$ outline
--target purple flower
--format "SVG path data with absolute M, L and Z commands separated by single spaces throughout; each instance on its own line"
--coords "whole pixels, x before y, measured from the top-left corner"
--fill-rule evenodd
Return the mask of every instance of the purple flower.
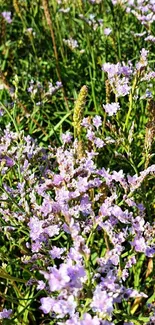
M 70 278 L 70 284 L 69 282 L 70 287 L 75 288 L 82 288 L 82 282 L 84 281 L 86 274 L 84 267 L 79 264 L 77 265 L 73 265 L 68 268 L 68 274 Z
M 48 94 L 52 95 L 56 92 L 61 88 L 62 88 L 62 83 L 58 81 L 56 82 L 56 86 L 53 86 L 52 82 L 49 82 L 48 85 L 49 85 Z
M 45 288 L 45 284 L 44 281 L 41 280 L 39 281 L 38 282 L 37 290 L 43 290 Z
M 129 94 L 131 87 L 130 85 L 129 87 L 129 82 L 128 78 L 124 77 L 122 79 L 118 79 L 116 83 L 115 82 L 115 87 L 117 96 L 127 96 L 125 95 Z
M 37 240 L 35 243 L 32 243 L 31 248 L 32 252 L 34 253 L 35 251 L 35 253 L 39 252 L 40 248 L 41 250 L 42 244 L 43 243 L 39 243 L 41 242 Z
M 73 263 L 71 260 L 67 260 L 67 263 L 62 263 L 58 270 L 55 266 L 50 268 L 50 273 L 49 273 L 42 271 L 41 272 L 48 281 L 50 289 L 51 292 L 58 291 L 67 288 L 67 289 L 72 288 L 80 288 L 82 287 L 82 283 L 85 279 L 86 274 L 84 268 L 79 262 L 78 266 L 77 264 L 73 265 Z
M 126 264 L 126 268 L 131 268 L 132 266 L 132 265 L 136 264 L 136 260 L 135 256 L 131 256 Z
M 27 88 L 27 91 L 31 93 L 33 92 L 34 88 L 34 86 L 33 85 L 29 85 L 31 86 Z
M 128 66 L 123 63 L 122 66 L 119 62 L 116 64 L 107 63 L 103 64 L 102 69 L 103 71 L 107 72 L 109 82 L 113 91 L 117 96 L 118 97 L 122 96 L 126 96 L 130 91 L 131 90 L 130 81 L 129 77 L 130 77 L 133 71 L 132 65 L 129 61 L 128 64 Z
M 34 216 L 35 217 L 31 217 L 30 219 L 30 222 L 28 223 L 30 230 L 30 236 L 32 240 L 36 241 L 39 237 L 43 231 L 43 228 L 42 227 L 44 222 L 43 220 L 39 220 L 38 218 Z
M 140 61 L 136 64 L 136 67 L 138 71 L 142 69 L 140 68 L 145 68 L 147 66 L 148 62 L 147 58 L 149 51 L 148 51 L 143 48 L 141 51 Z
M 88 129 L 87 132 L 87 138 L 91 141 L 93 142 L 95 137 L 95 134 L 92 130 Z
M 53 312 L 54 312 L 59 315 L 60 318 L 63 318 L 64 316 L 68 314 L 69 314 L 72 318 L 75 312 L 75 307 L 76 309 L 77 304 L 74 299 L 73 295 L 71 295 L 67 297 L 67 300 L 63 299 L 55 300 L 55 301 L 52 307 Z
M 40 299 L 41 305 L 40 309 L 46 314 L 50 312 L 52 308 L 54 303 L 54 299 L 49 297 L 44 297 Z
M 70 143 L 72 140 L 72 136 L 70 132 L 68 130 L 67 132 L 62 134 L 61 136 L 63 143 L 63 144 Z
M 121 74 L 125 76 L 126 77 L 128 77 L 132 75 L 133 71 L 133 67 L 131 62 L 129 60 L 128 65 L 126 65 L 123 63 L 122 67 L 120 69 Z
M 129 274 L 130 273 L 126 270 L 128 269 L 124 269 L 122 272 L 121 276 L 123 281 L 124 281 L 128 278 Z
M 140 252 L 145 252 L 146 250 L 146 246 L 147 248 L 144 237 L 140 236 L 142 237 L 136 236 L 132 242 L 131 243 L 132 246 L 134 247 L 135 251 Z
M 147 247 L 145 253 L 147 257 L 154 257 L 155 255 L 155 246 L 153 247 Z
M 109 272 L 107 276 L 105 278 L 101 278 L 101 282 L 103 289 L 107 289 L 113 292 L 115 292 L 116 285 L 115 280 L 116 282 L 116 276 L 115 276 L 111 273 Z
M 44 234 L 46 234 L 50 237 L 54 237 L 54 236 L 59 234 L 59 231 L 60 229 L 58 225 L 49 225 L 49 226 L 44 228 Z
M 67 268 L 65 264 L 61 264 L 61 266 L 59 270 L 55 267 L 52 267 L 50 271 L 50 273 L 45 272 L 41 271 L 41 272 L 44 276 L 46 280 L 47 279 L 49 283 L 50 290 L 51 292 L 58 291 L 65 287 L 69 283 L 70 279 L 70 278 L 67 272 Z
M 74 315 L 76 306 L 77 305 L 74 299 L 73 295 L 69 295 L 71 296 L 68 296 L 67 300 L 59 298 L 58 299 L 54 299 L 49 297 L 45 297 L 41 298 L 40 303 L 41 301 L 41 305 L 40 309 L 46 314 L 52 311 L 53 312 L 59 315 L 60 318 L 62 318 L 66 315 L 68 314 L 72 317 Z
M 109 35 L 110 35 L 112 31 L 111 28 L 105 28 L 104 31 L 104 35 L 108 36 Z
M 144 231 L 144 226 L 145 222 L 143 218 L 139 216 L 138 216 L 135 218 L 134 219 L 132 223 L 132 227 L 134 231 L 138 233 L 138 232 L 140 233 Z
M 13 22 L 12 21 L 11 16 L 11 12 L 5 11 L 1 13 L 4 19 L 9 23 Z
M 7 156 L 2 157 L 4 156 L 0 157 L 0 162 L 4 160 L 7 167 L 12 167 L 15 163 L 12 158 L 11 158 Z
M 56 85 L 57 87 L 61 88 L 62 86 L 62 82 L 58 81 L 57 80 Z
M 87 128 L 91 126 L 89 117 L 85 117 L 85 119 L 84 117 L 81 123 L 81 125 Z
M 77 188 L 80 193 L 85 192 L 86 192 L 89 187 L 88 181 L 87 177 L 80 177 L 79 175 L 77 183 Z
M 103 107 L 108 115 L 111 116 L 112 116 L 117 113 L 117 112 L 120 108 L 120 107 L 119 103 L 113 103 L 109 104 L 110 103 L 103 105 Z
M 142 292 L 138 292 L 138 291 L 132 288 L 126 288 L 128 289 L 124 288 L 124 294 L 126 298 L 126 299 L 133 298 L 142 297 L 147 298 L 148 296 Z
M 53 246 L 52 250 L 49 251 L 49 253 L 52 258 L 52 259 L 59 258 L 57 259 L 61 258 L 61 256 L 65 250 L 65 248 L 61 248 L 54 246 Z
M 42 206 L 40 208 L 40 212 L 44 215 L 42 216 L 47 216 L 48 214 L 52 212 L 52 203 L 53 203 L 50 199 L 46 198 L 44 198 L 43 201 Z
M 98 128 L 102 125 L 102 121 L 101 116 L 96 115 L 93 119 L 93 124 L 96 128 L 98 131 Z
M 100 325 L 100 320 L 97 316 L 93 317 L 89 314 L 87 313 L 86 312 L 83 316 L 83 318 L 80 322 L 80 325 Z
M 105 73 L 106 71 L 108 75 L 108 79 L 112 79 L 115 75 L 119 75 L 121 66 L 120 63 L 114 64 L 112 64 L 108 62 L 109 63 L 105 63 L 102 65 L 102 69 Z
M 94 139 L 94 143 L 97 148 L 102 148 L 105 144 L 103 140 L 97 137 Z
M 95 290 L 94 293 L 92 301 L 91 306 L 94 312 L 101 312 L 108 315 L 112 315 L 111 314 L 113 310 L 113 298 L 110 296 L 109 296 L 107 292 L 102 290 L 100 286 L 98 285 Z
M 7 309 L 4 308 L 2 312 L 0 312 L 0 319 L 9 318 L 10 318 L 11 312 L 12 314 L 12 309 L 7 310 Z
M 145 39 L 145 41 L 149 41 L 155 43 L 155 37 L 152 35 L 148 35 Z
M 26 31 L 28 33 L 32 34 L 34 37 L 36 34 L 33 30 L 33 28 L 29 27 L 31 28 L 27 28 Z
M 80 210 L 83 214 L 87 216 L 88 215 L 92 212 L 91 201 L 90 202 L 89 197 L 88 195 L 84 195 L 81 199 L 80 204 Z

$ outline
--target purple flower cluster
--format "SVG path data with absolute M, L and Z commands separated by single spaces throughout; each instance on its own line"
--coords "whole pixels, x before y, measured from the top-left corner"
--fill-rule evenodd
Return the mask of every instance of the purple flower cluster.
M 117 112 L 120 108 L 120 107 L 119 103 L 110 103 L 112 104 L 107 104 L 103 105 L 103 107 L 106 113 L 110 116 L 111 116 L 117 113 Z
M 0 312 L 0 319 L 3 319 L 8 318 L 6 319 L 10 318 L 11 314 L 12 314 L 12 310 L 10 310 L 12 309 L 8 310 L 4 308 L 3 311 Z
M 102 69 L 107 75 L 109 84 L 111 88 L 110 91 L 114 93 L 116 100 L 116 102 L 108 103 L 103 105 L 105 112 L 110 116 L 115 115 L 120 108 L 120 104 L 117 101 L 118 97 L 130 96 L 131 94 L 134 99 L 139 99 L 136 93 L 136 89 L 135 85 L 138 85 L 139 87 L 138 91 L 143 90 L 143 82 L 147 82 L 148 87 L 147 91 L 152 97 L 152 81 L 155 77 L 155 72 L 149 67 L 148 62 L 148 56 L 149 52 L 143 48 L 140 52 L 140 58 L 134 67 L 132 63 L 130 62 L 126 65 L 123 61 L 122 65 L 119 61 L 117 64 L 109 63 L 103 63 Z M 147 98 L 147 94 L 143 92 L 142 98 Z
M 54 85 L 50 82 L 48 83 L 49 85 L 49 89 L 47 93 L 48 94 L 52 95 L 60 89 L 62 88 L 62 83 L 59 81 L 57 81 L 55 86 L 52 86 Z
M 27 90 L 31 95 L 32 99 L 33 98 L 35 97 L 35 101 L 36 100 L 36 96 L 39 95 L 38 98 L 42 98 L 43 101 L 46 96 L 47 96 L 55 94 L 58 90 L 62 88 L 62 83 L 58 81 L 56 82 L 55 87 L 52 82 L 48 82 L 48 86 L 47 87 L 43 87 L 42 83 L 39 81 L 36 82 L 32 79 L 29 84 L 29 88 L 28 86 Z M 36 105 L 40 105 L 39 101 Z M 43 90 L 46 89 L 46 91 Z
M 102 67 L 102 70 L 107 73 L 108 77 L 108 79 L 113 90 L 117 97 L 124 96 L 125 96 L 129 93 L 131 89 L 130 80 L 130 76 L 131 76 L 133 71 L 132 68 L 132 64 L 131 66 L 130 62 L 128 66 L 124 65 L 126 64 L 122 65 L 119 63 L 116 64 L 104 63 Z
M 4 11 L 0 14 L 3 16 L 3 17 L 7 22 L 8 23 L 10 24 L 12 22 L 11 13 L 12 12 Z
M 147 175 L 155 173 L 155 165 L 150 166 L 139 175 L 127 176 L 121 171 L 110 171 L 102 167 L 98 168 L 96 160 L 106 142 L 102 140 L 102 118 L 96 115 L 93 119 L 84 118 L 82 124 L 85 135 L 87 148 L 82 158 L 78 156 L 78 140 L 72 141 L 71 134 L 63 135 L 63 145 L 57 148 L 50 147 L 46 151 L 38 146 L 35 141 L 21 132 L 17 133 L 12 132 L 8 126 L 0 140 L 1 156 L 1 175 L 5 175 L 5 180 L 0 197 L 1 201 L 0 214 L 9 230 L 10 225 L 14 229 L 24 223 L 29 231 L 29 239 L 26 245 L 29 254 L 21 258 L 25 265 L 31 265 L 31 269 L 36 277 L 37 289 L 43 291 L 40 301 L 42 312 L 50 315 L 56 319 L 56 324 L 101 325 L 112 325 L 115 319 L 116 305 L 121 305 L 125 301 L 131 301 L 139 296 L 145 300 L 148 295 L 144 292 L 140 292 L 132 286 L 128 285 L 129 276 L 133 266 L 135 267 L 139 260 L 139 254 L 143 254 L 145 259 L 153 257 L 155 252 L 154 237 L 154 225 L 145 220 L 145 210 L 143 206 L 135 201 L 134 193 L 140 188 Z M 12 187 L 10 186 L 9 175 L 11 170 L 15 176 Z M 102 187 L 108 189 L 103 199 Z M 120 197 L 123 197 L 123 206 L 120 202 Z M 93 245 L 94 241 L 98 240 L 98 245 Z M 37 279 L 38 272 L 42 278 Z M 126 245 L 129 246 L 127 255 Z M 102 250 L 98 250 L 101 244 Z
M 126 12 L 131 14 L 135 16 L 139 22 L 149 30 L 151 30 L 150 26 L 154 23 L 155 19 L 155 4 L 154 0 L 148 0 L 150 1 L 144 0 L 135 1 L 133 0 L 112 0 L 113 5 L 121 5 L 126 11 Z

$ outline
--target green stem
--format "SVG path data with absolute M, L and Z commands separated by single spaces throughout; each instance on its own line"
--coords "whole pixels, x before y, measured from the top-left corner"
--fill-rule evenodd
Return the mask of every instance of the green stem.
M 120 40 L 120 36 L 119 27 L 117 31 L 117 35 L 118 49 L 118 53 L 119 61 L 121 61 L 121 51 Z
M 136 265 L 134 275 L 134 287 L 136 290 L 139 286 L 140 280 L 140 276 L 143 264 L 145 258 L 145 254 L 141 254 L 141 255 Z
M 4 188 L 0 187 L 1 190 L 7 194 L 7 195 L 14 204 L 20 211 L 25 212 L 25 210 L 18 205 L 10 195 Z
M 105 127 L 107 114 L 105 111 L 104 116 L 104 118 L 102 128 L 102 135 L 104 135 Z
M 15 118 L 14 120 L 8 109 L 4 106 L 2 102 L 0 102 L 0 103 L 2 107 L 8 115 L 10 118 L 14 126 L 17 133 L 19 133 L 19 131 L 17 125 L 15 121 Z
M 127 127 L 131 113 L 133 106 L 133 96 L 137 81 L 137 76 L 135 76 L 132 87 L 131 91 L 129 95 L 129 108 L 126 118 L 125 123 L 123 129 L 124 132 Z
M 129 108 L 126 118 L 125 123 L 123 129 L 124 132 L 127 127 L 130 116 L 132 109 L 132 103 L 133 105 L 132 96 L 132 90 L 129 95 Z

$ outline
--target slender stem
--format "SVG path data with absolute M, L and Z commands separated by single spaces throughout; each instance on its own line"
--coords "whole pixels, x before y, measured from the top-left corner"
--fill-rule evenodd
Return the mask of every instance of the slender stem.
M 120 39 L 120 33 L 118 28 L 117 32 L 117 36 L 118 48 L 118 53 L 119 61 L 121 61 L 121 52 Z
M 14 126 L 17 133 L 19 133 L 19 131 L 16 123 L 15 120 L 10 113 L 8 109 L 4 106 L 2 102 L 0 103 L 3 108 L 10 118 Z
M 105 111 L 104 116 L 104 118 L 102 128 L 102 135 L 104 135 L 105 127 L 107 114 Z
M 88 50 L 88 56 L 91 52 L 92 65 L 93 69 L 93 74 L 92 71 L 90 64 L 89 65 L 89 73 L 91 85 L 92 93 L 93 100 L 96 112 L 98 112 L 97 104 L 96 100 L 95 91 L 95 84 L 96 70 L 94 54 L 93 49 L 90 44 L 89 33 L 87 26 L 86 27 L 86 35 Z
M 132 92 L 130 92 L 129 97 L 129 108 L 126 118 L 125 123 L 123 129 L 124 132 L 127 127 L 130 116 L 132 109 L 132 102 L 133 104 L 132 97 Z
M 127 127 L 131 113 L 133 106 L 133 96 L 137 81 L 137 76 L 135 76 L 132 87 L 131 91 L 129 95 L 129 108 L 126 118 L 125 123 L 123 129 L 124 132 Z

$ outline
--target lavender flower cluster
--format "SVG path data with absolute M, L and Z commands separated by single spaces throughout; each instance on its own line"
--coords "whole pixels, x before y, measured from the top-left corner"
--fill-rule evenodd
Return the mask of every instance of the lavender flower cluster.
M 143 82 L 147 82 L 147 84 L 151 91 L 152 83 L 153 79 L 154 81 L 155 75 L 155 71 L 152 70 L 149 66 L 148 61 L 148 57 L 149 51 L 148 51 L 144 48 L 143 48 L 140 53 L 140 60 L 136 63 L 135 68 L 131 62 L 128 62 L 128 64 L 118 62 L 117 64 L 105 63 L 103 64 L 102 69 L 103 71 L 107 73 L 108 80 L 111 88 L 111 91 L 115 94 L 116 102 L 119 97 L 123 97 L 127 95 L 128 95 L 135 90 L 135 83 L 139 86 L 138 89 L 138 93 L 141 87 L 142 83 Z M 103 106 L 106 112 L 110 115 L 112 115 L 116 113 L 120 108 L 119 103 L 117 102 L 115 103 L 109 104 L 109 103 Z M 148 88 L 145 94 L 143 94 L 143 98 L 147 98 L 148 94 L 148 92 L 147 94 Z M 138 99 L 137 94 L 135 93 L 136 99 L 137 97 Z M 152 92 L 149 92 L 149 97 L 151 93 Z
M 80 158 L 78 152 L 79 148 L 77 138 L 73 142 L 71 134 L 62 135 L 63 145 L 57 148 L 50 147 L 46 149 L 42 148 L 29 136 L 24 136 L 23 132 L 12 132 L 9 126 L 4 130 L 0 140 L 0 170 L 3 181 L 0 197 L 1 202 L 0 213 L 2 221 L 1 231 L 5 228 L 12 238 L 16 233 L 18 226 L 24 225 L 29 233 L 29 239 L 26 243 L 27 253 L 21 257 L 21 262 L 30 268 L 32 273 L 32 278 L 29 283 L 36 283 L 36 288 L 40 293 L 40 310 L 45 314 L 49 314 L 54 324 L 79 325 L 113 325 L 118 323 L 118 318 L 124 325 L 135 324 L 132 320 L 132 307 L 135 299 L 142 299 L 146 302 L 149 297 L 146 288 L 140 292 L 133 284 L 131 280 L 139 260 L 143 255 L 146 265 L 148 260 L 153 258 L 155 251 L 154 237 L 155 225 L 147 221 L 143 202 L 136 201 L 136 194 L 147 175 L 155 173 L 155 165 L 150 166 L 138 175 L 130 176 L 121 171 L 111 171 L 105 168 L 103 159 L 102 167 L 98 167 L 98 161 L 101 152 L 107 144 L 101 138 L 102 118 L 96 115 L 92 120 L 84 118 L 82 126 L 86 133 L 84 153 Z M 11 310 L 4 309 L 0 314 L 0 318 L 10 317 Z M 126 301 L 130 307 L 130 311 L 127 312 Z M 12 185 L 10 185 L 10 173 L 12 177 Z M 123 317 L 121 309 L 124 308 Z M 152 313 L 149 317 L 154 317 Z
M 145 41 L 155 42 L 155 38 L 154 35 L 151 34 L 151 24 L 152 26 L 155 20 L 155 1 L 153 0 L 140 0 L 136 1 L 132 0 L 112 0 L 113 6 L 120 5 L 126 10 L 126 13 L 129 13 L 135 16 L 142 26 L 144 26 L 146 29 L 145 33 L 147 33 L 146 38 L 145 36 Z M 139 37 L 143 36 L 143 32 L 141 36 L 141 34 L 139 34 Z

